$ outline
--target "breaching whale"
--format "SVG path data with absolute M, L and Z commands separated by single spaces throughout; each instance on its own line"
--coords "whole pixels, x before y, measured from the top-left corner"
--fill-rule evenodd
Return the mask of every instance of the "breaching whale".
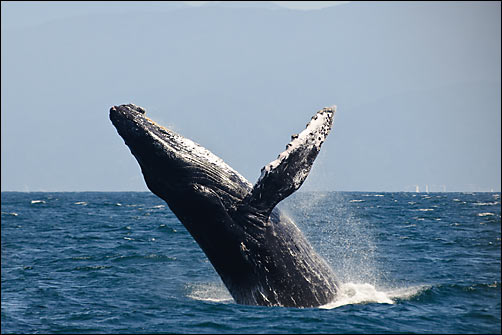
M 315 114 L 302 132 L 292 136 L 291 141 L 277 159 L 265 166 L 257 182 L 253 185 L 221 159 L 195 142 L 161 126 L 147 117 L 144 109 L 131 103 L 110 108 L 110 119 L 138 162 L 148 188 L 165 202 L 193 237 L 207 256 L 237 304 L 297 307 L 314 307 L 326 304 L 334 299 L 338 286 L 333 271 L 323 258 L 316 253 L 302 233 L 292 221 L 275 206 L 299 188 L 306 178 L 325 138 L 331 129 L 335 107 L 325 108 Z

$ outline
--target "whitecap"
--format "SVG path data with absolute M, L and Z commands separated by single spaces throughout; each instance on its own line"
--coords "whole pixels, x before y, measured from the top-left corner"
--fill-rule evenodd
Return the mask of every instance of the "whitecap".
M 484 213 L 478 213 L 477 215 L 481 217 L 487 216 L 491 216 L 495 215 L 494 213 L 486 212 Z
M 19 214 L 15 212 L 1 212 L 1 214 L 5 215 L 18 216 Z
M 31 200 L 31 204 L 45 203 L 44 204 L 47 202 L 43 200 Z
M 416 227 L 416 224 L 410 224 L 405 226 L 399 227 L 402 228 L 407 228 Z
M 83 201 L 79 201 L 74 203 L 76 205 L 84 205 L 84 206 L 88 204 L 87 202 Z
M 360 202 L 364 202 L 364 200 L 359 200 L 356 199 L 348 201 L 351 203 Z

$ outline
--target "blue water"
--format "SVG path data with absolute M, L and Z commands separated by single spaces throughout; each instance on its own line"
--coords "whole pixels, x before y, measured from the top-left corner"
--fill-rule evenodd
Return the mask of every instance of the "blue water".
M 500 193 L 366 193 L 344 192 L 320 193 L 295 193 L 280 205 L 296 222 L 317 250 L 330 262 L 342 285 L 338 300 L 320 308 L 295 308 L 246 306 L 235 304 L 201 250 L 163 201 L 149 193 L 122 192 L 118 193 L 30 193 L 2 192 L 1 197 L 1 238 L 2 246 L 1 279 L 1 331 L 5 333 L 315 333 L 501 333 L 501 212 Z

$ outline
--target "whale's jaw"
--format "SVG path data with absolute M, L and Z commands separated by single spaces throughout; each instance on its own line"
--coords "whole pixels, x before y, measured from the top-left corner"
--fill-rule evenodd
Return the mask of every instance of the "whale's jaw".
M 246 179 L 211 152 L 198 144 L 158 124 L 146 116 L 145 109 L 133 104 L 114 106 L 110 109 L 110 119 L 138 162 L 150 190 L 162 198 L 165 190 L 181 190 L 193 188 L 193 185 L 214 189 L 222 198 L 231 197 L 235 201 L 240 200 L 248 193 L 252 186 Z M 157 187 L 160 183 L 162 187 Z

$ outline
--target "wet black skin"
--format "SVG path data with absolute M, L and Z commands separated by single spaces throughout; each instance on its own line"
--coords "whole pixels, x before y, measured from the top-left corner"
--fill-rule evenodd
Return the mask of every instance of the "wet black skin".
M 287 167 L 274 170 L 260 188 L 254 187 L 233 170 L 224 168 L 194 153 L 181 136 L 160 126 L 147 118 L 143 108 L 131 104 L 111 107 L 110 119 L 138 162 L 148 188 L 159 197 L 163 199 L 200 246 L 222 279 L 235 301 L 240 304 L 272 306 L 311 307 L 323 305 L 333 300 L 337 290 L 335 276 L 329 266 L 312 248 L 299 229 L 274 205 L 298 188 L 288 187 L 289 170 L 302 169 L 307 159 L 311 165 L 317 154 L 303 151 L 293 154 Z

